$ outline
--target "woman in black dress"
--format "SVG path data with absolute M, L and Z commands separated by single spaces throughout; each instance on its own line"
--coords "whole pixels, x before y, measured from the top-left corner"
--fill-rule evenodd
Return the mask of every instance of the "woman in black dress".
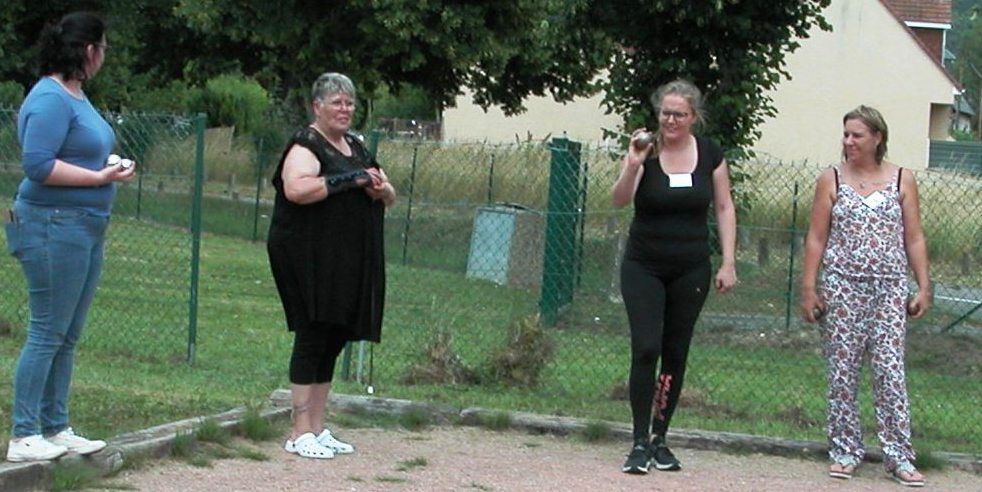
M 395 201 L 396 192 L 379 165 L 357 137 L 348 132 L 355 113 L 355 88 L 349 77 L 336 73 L 325 73 L 314 82 L 312 94 L 313 123 L 292 135 L 272 180 L 277 193 L 267 245 L 271 268 L 285 312 L 288 328 L 295 336 L 289 371 L 292 392 L 293 422 L 292 433 L 285 446 L 286 451 L 308 458 L 331 458 L 336 454 L 353 452 L 353 447 L 336 439 L 323 425 L 326 405 L 337 357 L 347 342 L 359 340 L 379 342 L 385 291 L 383 244 L 383 210 Z

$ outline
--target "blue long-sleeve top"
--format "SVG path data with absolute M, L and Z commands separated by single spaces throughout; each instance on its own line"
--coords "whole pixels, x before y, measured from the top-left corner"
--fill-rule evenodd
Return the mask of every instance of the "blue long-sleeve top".
M 49 77 L 42 77 L 34 86 L 25 99 L 18 114 L 18 137 L 22 150 L 22 165 L 25 175 L 18 189 L 18 199 L 34 205 L 57 207 L 78 207 L 100 216 L 108 216 L 117 187 L 113 184 L 97 186 L 56 186 L 43 184 L 54 168 L 56 159 L 95 171 L 102 169 L 115 143 L 115 133 L 112 128 L 85 97 L 80 99 L 71 94 L 55 80 Z

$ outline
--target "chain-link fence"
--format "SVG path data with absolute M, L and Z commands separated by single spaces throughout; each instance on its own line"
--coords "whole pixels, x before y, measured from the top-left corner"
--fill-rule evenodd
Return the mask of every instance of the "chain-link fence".
M 559 138 L 548 145 L 447 145 L 413 142 L 382 141 L 378 156 L 401 194 L 387 218 L 387 250 L 391 278 L 383 344 L 375 348 L 372 368 L 367 354 L 355 354 L 351 370 L 364 380 L 371 368 L 372 383 L 392 395 L 500 406 L 557 414 L 628 420 L 626 381 L 629 364 L 629 335 L 619 288 L 619 264 L 632 211 L 611 209 L 609 191 L 619 171 L 620 150 L 586 149 Z M 815 180 L 823 166 L 760 159 L 739 163 L 735 195 L 739 203 L 738 289 L 727 295 L 711 294 L 698 323 L 677 425 L 822 440 L 825 416 L 825 368 L 818 328 L 800 321 L 796 310 L 803 244 Z M 977 451 L 982 447 L 982 431 L 973 422 L 981 421 L 982 369 L 982 273 L 982 225 L 978 199 L 982 176 L 939 171 L 917 172 L 936 295 L 936 307 L 925 319 L 912 321 L 908 338 L 908 374 L 917 442 L 934 449 Z M 863 384 L 864 423 L 873 424 L 870 387 Z M 486 401 L 478 388 L 494 395 Z
M 173 115 L 104 113 L 104 117 L 113 125 L 117 135 L 117 147 L 114 152 L 137 161 L 139 168 L 138 178 L 132 182 L 119 184 L 105 251 L 106 257 L 102 278 L 86 330 L 86 350 L 102 351 L 109 355 L 148 360 L 181 361 L 193 356 L 196 301 L 196 259 L 200 228 L 195 226 L 195 216 L 200 222 L 200 187 L 196 190 L 194 176 L 201 173 L 204 118 Z M 0 108 L 0 195 L 3 209 L 10 207 L 23 176 L 16 133 L 16 111 Z M 0 300 L 0 324 L 18 328 L 12 332 L 24 336 L 28 317 L 26 289 L 20 267 L 14 259 L 8 257 L 0 263 L 0 283 L 4 286 Z M 5 248 L 5 236 L 0 241 Z
M 386 216 L 386 246 L 389 276 L 383 344 L 354 346 L 341 363 L 340 375 L 372 384 L 387 396 L 629 422 L 626 381 L 630 362 L 628 327 L 620 297 L 619 268 L 632 211 L 612 209 L 609 189 L 618 175 L 621 149 L 586 148 L 565 139 L 509 145 L 459 144 L 367 138 L 400 195 Z M 140 180 L 121 186 L 110 231 L 105 274 L 93 314 L 85 346 L 128 356 L 183 359 L 194 336 L 198 221 L 207 232 L 263 241 L 268 227 L 273 193 L 268 180 L 282 149 L 282 142 L 242 142 L 219 130 L 202 130 L 203 120 L 177 116 L 107 115 L 117 129 L 121 153 L 140 161 Z M 796 312 L 802 248 L 815 180 L 822 166 L 757 159 L 740 163 L 734 192 L 738 203 L 738 273 L 743 283 L 729 295 L 710 295 L 697 326 L 676 426 L 822 440 L 826 384 L 818 328 L 801 323 Z M 982 445 L 982 377 L 982 273 L 982 224 L 978 199 L 982 176 L 951 171 L 925 171 L 917 173 L 936 294 L 935 310 L 909 327 L 907 362 L 916 443 L 934 450 L 978 452 Z M 6 295 L 0 301 L 0 322 L 21 326 L 26 322 L 25 288 L 15 261 L 1 261 L 0 274 Z M 21 176 L 13 113 L 7 111 L 0 124 L 0 192 L 10 199 Z M 864 424 L 873 423 L 868 381 L 863 389 Z

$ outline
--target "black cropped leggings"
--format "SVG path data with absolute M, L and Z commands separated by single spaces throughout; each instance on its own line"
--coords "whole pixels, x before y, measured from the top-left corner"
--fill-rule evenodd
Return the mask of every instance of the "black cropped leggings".
M 693 329 L 708 294 L 711 270 L 709 261 L 686 265 L 658 265 L 624 258 L 621 271 L 621 289 L 630 325 L 632 358 L 629 382 L 629 390 L 633 421 L 633 434 L 635 442 L 647 442 L 650 437 L 649 430 L 657 435 L 665 435 L 680 396 Z M 660 356 L 661 364 L 656 386 L 655 370 Z
M 342 326 L 313 323 L 310 330 L 298 330 L 294 332 L 294 341 L 289 370 L 290 383 L 302 385 L 330 383 L 333 379 L 336 361 L 348 340 Z

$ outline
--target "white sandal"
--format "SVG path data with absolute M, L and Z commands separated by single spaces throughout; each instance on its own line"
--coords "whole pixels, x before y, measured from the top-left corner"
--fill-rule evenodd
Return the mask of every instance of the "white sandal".
M 349 454 L 354 452 L 354 447 L 347 443 L 341 441 L 332 435 L 331 431 L 326 428 L 324 428 L 322 432 L 317 437 L 317 441 L 322 445 L 333 451 L 335 455 L 342 454 Z
M 287 440 L 284 448 L 287 452 L 296 454 L 302 457 L 316 459 L 329 459 L 335 457 L 335 452 L 319 443 L 316 436 L 312 433 L 306 433 L 294 440 Z

